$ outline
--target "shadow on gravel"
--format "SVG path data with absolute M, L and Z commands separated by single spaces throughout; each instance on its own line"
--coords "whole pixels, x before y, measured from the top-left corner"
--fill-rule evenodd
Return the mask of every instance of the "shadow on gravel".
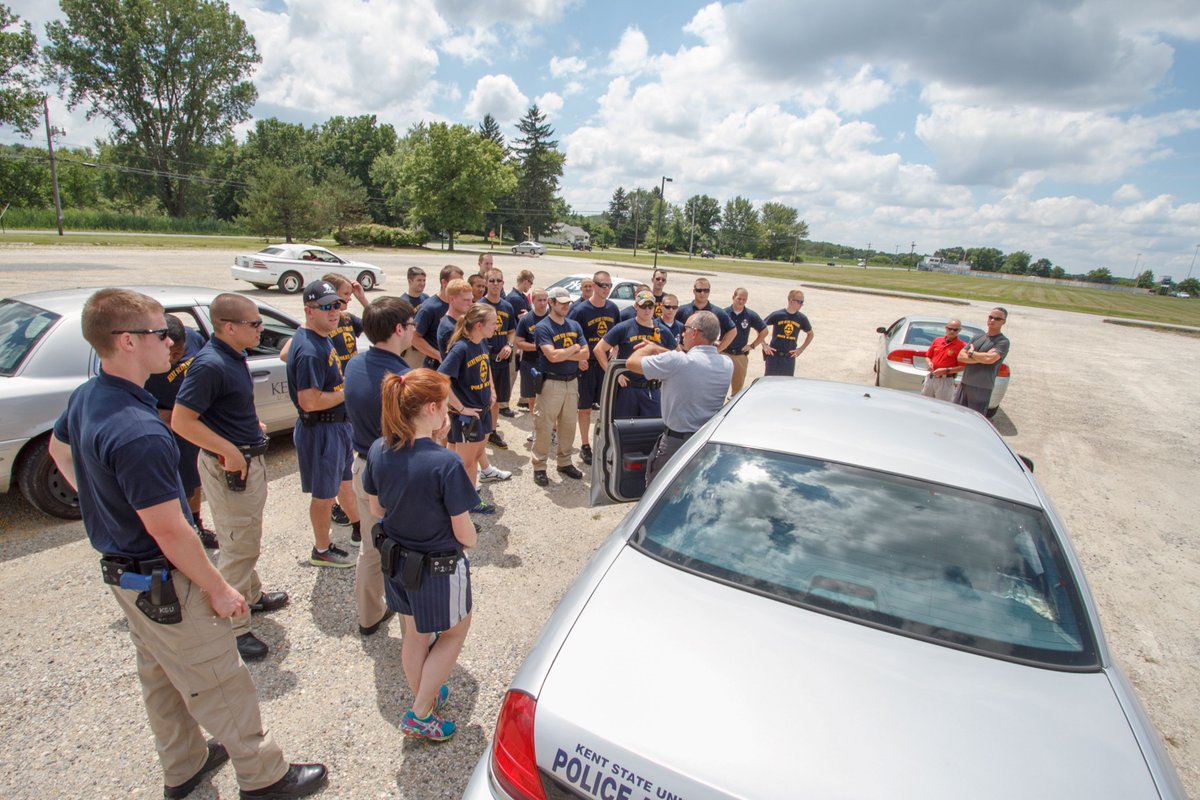
M 311 567 L 318 571 L 308 602 L 314 623 L 318 630 L 329 636 L 344 637 L 357 630 L 354 592 L 355 568 Z M 348 532 L 340 545 L 357 556 L 357 548 L 348 548 Z
M 523 562 L 518 555 L 506 552 L 509 546 L 511 530 L 506 526 L 497 524 L 498 518 L 503 516 L 503 510 L 483 524 L 477 538 L 477 545 L 469 553 L 471 566 L 494 566 L 499 568 L 508 569 L 519 567 Z
M 451 741 L 443 743 L 425 742 L 406 736 L 403 746 L 404 762 L 397 775 L 397 785 L 403 798 L 461 797 L 476 763 L 486 748 L 491 732 L 476 723 L 458 730 Z
M 50 523 L 51 518 L 39 514 L 46 522 L 40 525 L 22 525 L 4 526 L 10 530 L 0 534 L 0 563 L 29 556 L 86 539 L 81 521 Z M 0 516 L 4 515 L 5 509 L 0 506 Z
M 291 432 L 270 436 L 270 446 L 266 455 L 266 459 L 268 471 L 268 480 L 272 481 L 298 472 L 298 464 Z
M 1018 429 L 1013 421 L 1007 415 L 1001 407 L 990 421 L 999 433 L 1005 436 L 1014 436 L 1018 434 Z
M 248 666 L 254 679 L 260 700 L 272 700 L 284 697 L 292 692 L 298 686 L 298 679 L 292 671 L 281 667 L 290 652 L 290 643 L 285 626 L 264 615 L 255 615 L 252 622 L 252 632 L 270 647 L 270 651 L 266 657 L 259 661 L 248 662 Z

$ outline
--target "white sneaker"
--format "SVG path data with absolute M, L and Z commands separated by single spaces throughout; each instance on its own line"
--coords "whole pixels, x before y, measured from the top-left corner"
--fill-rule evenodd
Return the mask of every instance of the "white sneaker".
M 481 483 L 487 483 L 504 481 L 509 480 L 512 476 L 512 472 L 501 470 L 492 465 L 486 470 L 481 470 L 479 474 L 479 479 Z

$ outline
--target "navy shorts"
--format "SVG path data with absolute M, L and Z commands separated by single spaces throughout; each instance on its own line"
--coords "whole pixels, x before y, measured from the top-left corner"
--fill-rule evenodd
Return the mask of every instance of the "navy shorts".
M 420 590 L 409 592 L 403 589 L 400 578 L 402 574 L 404 559 L 400 559 L 395 576 L 384 580 L 385 597 L 388 608 L 402 615 L 413 617 L 418 633 L 443 632 L 449 630 L 472 612 L 472 599 L 469 562 L 464 555 L 459 561 L 455 573 L 448 575 L 433 576 L 427 572 L 423 575 Z
M 535 397 L 533 372 L 535 368 L 535 362 L 522 360 L 519 367 L 520 379 L 520 397 L 526 399 Z
M 764 355 L 764 376 L 794 376 L 795 370 L 796 359 L 788 355 L 782 355 L 768 356 Z
M 501 405 L 506 405 L 510 402 L 512 385 L 511 376 L 511 360 L 497 361 L 493 360 L 490 365 L 492 385 L 495 400 Z
M 178 464 L 178 468 L 185 495 L 190 496 L 201 484 L 197 461 L 200 448 L 191 442 L 176 435 L 176 440 L 180 456 Z
M 578 410 L 590 410 L 592 406 L 599 403 L 600 395 L 603 385 L 605 372 L 595 360 L 590 360 L 588 370 L 578 372 L 579 393 L 577 406 Z
M 296 449 L 302 491 L 311 495 L 315 499 L 331 499 L 337 497 L 342 482 L 352 480 L 353 445 L 351 425 L 347 422 L 332 422 L 307 425 L 298 420 L 293 432 L 293 439 Z
M 613 419 L 648 418 L 657 418 L 662 416 L 661 411 L 660 389 L 643 386 L 637 386 L 617 387 L 613 405 Z
M 486 440 L 488 436 L 494 429 L 490 408 L 480 411 L 479 416 L 480 424 L 475 436 L 469 439 L 465 438 L 464 423 L 471 418 L 452 413 L 450 415 L 451 422 L 448 441 L 452 443 L 481 442 Z

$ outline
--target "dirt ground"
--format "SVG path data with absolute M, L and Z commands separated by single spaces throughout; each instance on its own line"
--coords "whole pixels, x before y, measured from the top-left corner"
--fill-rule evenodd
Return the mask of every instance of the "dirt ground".
M 1200 340 L 1170 333 L 1109 325 L 1096 316 L 1010 306 L 1012 384 L 994 424 L 1016 450 L 1034 460 L 1038 477 L 1065 520 L 1097 601 L 1110 647 L 1135 686 L 1192 796 L 1200 796 L 1200 563 L 1193 493 L 1200 487 Z M 585 486 L 553 483 L 548 491 L 534 486 L 523 445 L 531 420 L 525 416 L 500 423 L 512 449 L 495 453 L 492 462 L 517 474 L 488 490 L 501 512 L 486 521 L 472 562 L 476 613 L 467 645 L 451 680 L 450 714 L 461 730 L 447 745 L 429 746 L 402 739 L 397 725 L 410 700 L 399 667 L 399 625 L 364 640 L 355 630 L 352 571 L 319 570 L 306 565 L 311 535 L 289 438 L 275 439 L 268 457 L 271 482 L 260 571 L 266 589 L 288 589 L 292 605 L 254 622 L 273 654 L 252 667 L 265 719 L 291 760 L 323 760 L 332 770 L 327 797 L 456 797 L 489 739 L 506 685 L 562 593 L 626 509 L 588 509 Z M 6 798 L 158 796 L 161 780 L 135 677 L 133 652 L 122 617 L 101 583 L 81 525 L 45 518 L 12 494 L 0 497 L 0 602 L 6 610 L 0 627 L 0 761 L 0 794 Z M 56 287 L 172 283 L 246 291 L 298 316 L 299 297 L 256 291 L 228 276 L 232 251 L 0 247 L 0 277 L 5 295 Z M 799 363 L 798 375 L 870 384 L 878 327 L 912 312 L 956 316 L 982 327 L 988 304 L 957 305 L 806 287 L 806 307 L 817 336 Z M 389 272 L 386 292 L 404 291 L 404 270 L 415 263 L 434 276 L 444 262 L 473 267 L 474 253 L 360 253 Z M 764 315 L 785 303 L 786 281 L 712 274 L 714 303 L 726 305 L 735 285 L 749 288 L 750 306 Z M 498 256 L 496 262 L 512 283 L 519 268 L 532 268 L 540 285 L 592 267 L 569 258 Z M 193 797 L 236 797 L 232 768 L 222 768 Z M 667 288 L 689 301 L 691 277 L 676 271 Z M 645 269 L 613 267 L 616 276 L 649 277 Z M 763 369 L 752 357 L 751 378 Z

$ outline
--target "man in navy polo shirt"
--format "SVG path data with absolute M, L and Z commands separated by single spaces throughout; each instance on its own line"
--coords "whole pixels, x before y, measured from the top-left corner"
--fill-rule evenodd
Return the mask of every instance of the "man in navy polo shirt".
M 405 300 L 415 310 L 429 297 L 424 291 L 427 278 L 425 271 L 421 267 L 414 266 L 407 269 L 407 276 L 408 288 L 407 292 L 400 295 L 400 299 Z
M 243 594 L 250 611 L 265 612 L 282 607 L 289 601 L 286 592 L 264 592 L 256 568 L 261 550 L 263 512 L 269 487 L 264 456 L 268 442 L 255 410 L 253 384 L 246 358 L 246 350 L 259 344 L 262 321 L 255 303 L 240 294 L 220 293 L 209 306 L 214 335 L 193 359 L 176 399 L 170 422 L 174 431 L 201 449 L 198 463 L 202 485 L 213 515 L 213 522 L 221 546 L 218 565 L 224 578 Z M 269 648 L 251 632 L 250 612 L 234 616 L 232 621 L 239 651 L 246 660 L 265 657 Z M 229 474 L 243 482 L 240 489 L 230 480 Z
M 573 479 L 582 479 L 582 473 L 571 462 L 570 453 L 574 443 L 574 417 L 572 410 L 577 409 L 578 379 L 581 364 L 586 363 L 589 353 L 583 330 L 579 323 L 566 317 L 571 303 L 570 294 L 563 287 L 553 287 L 547 294 L 549 302 L 549 315 L 535 326 L 534 341 L 540 357 L 539 368 L 545 379 L 534 410 L 534 434 L 532 461 L 534 482 L 540 486 L 549 486 L 546 470 L 552 434 L 557 429 L 557 461 L 559 473 Z
M 647 289 L 636 294 L 633 308 L 637 311 L 633 319 L 622 322 L 608 332 L 597 347 L 596 359 L 606 371 L 610 357 L 628 359 L 640 342 L 650 342 L 668 350 L 674 350 L 677 345 L 675 337 L 661 322 L 653 317 L 656 304 L 653 294 Z M 654 418 L 661 417 L 661 405 L 658 384 L 640 376 L 621 375 L 617 378 L 618 388 L 613 404 L 613 418 L 620 419 L 643 417 Z
M 413 309 L 406 301 L 393 297 L 381 297 L 368 306 L 363 317 L 364 331 L 373 346 L 347 365 L 344 384 L 346 411 L 352 427 L 355 456 L 352 467 L 353 483 L 361 519 L 372 519 L 368 497 L 362 487 L 362 476 L 370 446 L 381 436 L 381 383 L 388 374 L 405 375 L 410 368 L 400 355 L 410 347 L 415 326 Z M 380 557 L 369 532 L 363 538 L 356 568 L 355 592 L 360 634 L 366 636 L 374 634 L 394 613 L 386 608 Z
M 766 327 L 760 333 L 755 342 L 755 346 L 767 339 L 768 331 L 772 333 L 770 342 L 763 345 L 764 367 L 764 376 L 795 376 L 795 361 L 807 348 L 814 337 L 813 329 L 807 317 L 800 310 L 804 303 L 804 295 L 802 290 L 791 290 L 788 294 L 788 304 L 786 308 L 771 313 L 764 321 Z M 799 344 L 799 335 L 802 331 L 807 335 L 803 344 Z
M 703 310 L 712 312 L 717 318 L 720 326 L 721 339 L 715 343 L 718 352 L 724 352 L 732 341 L 735 335 L 733 322 L 723 310 L 710 302 L 711 284 L 706 278 L 697 278 L 693 285 L 693 291 L 694 299 L 692 303 L 681 306 L 677 313 L 676 319 L 685 325 L 689 317 L 697 311 Z
M 463 278 L 463 270 L 453 265 L 446 265 L 441 269 L 439 293 L 429 297 L 421 305 L 417 311 L 416 320 L 416 329 L 413 339 L 413 347 L 425 357 L 422 366 L 436 370 L 442 358 L 437 346 L 437 335 L 439 323 L 448 310 L 448 297 L 445 292 L 450 281 Z
M 243 593 L 225 581 L 208 559 L 191 526 L 177 467 L 178 452 L 173 435 L 156 412 L 154 397 L 142 388 L 150 374 L 164 371 L 169 365 L 169 344 L 162 306 L 150 297 L 123 289 L 102 289 L 87 299 L 82 312 L 83 335 L 101 359 L 100 373 L 74 392 L 55 426 L 48 449 L 65 479 L 77 488 L 85 530 L 92 546 L 102 554 L 102 575 L 125 616 L 134 647 L 144 703 L 164 776 L 164 798 L 184 798 L 232 755 L 242 797 L 302 797 L 317 791 L 327 778 L 321 764 L 287 764 L 280 748 L 263 726 L 253 680 L 237 651 L 228 618 L 248 611 Z M 206 742 L 201 726 L 216 738 Z
M 540 359 L 534 340 L 534 327 L 549 314 L 549 305 L 546 289 L 534 289 L 531 294 L 532 305 L 530 312 L 520 318 L 517 324 L 515 343 L 520 353 L 519 367 L 520 379 L 520 402 L 532 413 L 536 406 L 536 394 L 533 390 L 534 374 Z
M 493 268 L 486 274 L 487 292 L 481 301 L 496 310 L 497 318 L 495 333 L 488 341 L 491 362 L 490 367 L 493 388 L 492 407 L 494 424 L 498 424 L 499 414 L 502 409 L 512 413 L 508 406 L 511 399 L 512 378 L 511 363 L 515 347 L 516 313 L 513 306 L 502 296 L 504 277 L 500 270 Z M 508 446 L 497 426 L 489 436 L 489 442 L 495 447 L 506 450 Z
M 300 415 L 293 433 L 303 492 L 311 494 L 310 515 L 315 544 L 309 559 L 312 565 L 344 568 L 355 565 L 349 553 L 330 542 L 330 515 L 335 497 L 350 519 L 352 532 L 360 532 L 357 503 L 352 484 L 352 431 L 346 417 L 341 366 L 329 335 L 339 324 L 343 303 L 332 284 L 321 280 L 306 285 L 303 294 L 305 326 L 296 331 L 287 363 L 289 394 Z
M 593 406 L 598 404 L 604 378 L 603 369 L 594 356 L 595 349 L 606 333 L 620 321 L 620 313 L 615 304 L 608 299 L 612 286 L 611 275 L 605 271 L 597 271 L 592 278 L 592 289 L 590 295 L 570 309 L 569 318 L 577 322 L 582 328 L 591 358 L 586 362 L 581 362 L 578 383 L 578 423 L 581 443 L 580 455 L 585 464 L 592 464 L 592 451 L 590 445 L 590 419 Z
M 529 269 L 523 269 L 518 272 L 515 287 L 504 297 L 513 307 L 515 315 L 518 320 L 531 310 L 531 300 L 529 293 L 534 283 L 534 275 Z
M 738 287 L 733 293 L 731 305 L 724 310 L 734 324 L 735 334 L 724 354 L 731 359 L 733 366 L 733 375 L 730 388 L 730 395 L 736 394 L 743 388 L 748 366 L 748 354 L 758 342 L 757 334 L 765 330 L 766 326 L 760 315 L 747 307 L 748 290 Z M 754 343 L 750 341 L 750 330 L 756 333 Z

